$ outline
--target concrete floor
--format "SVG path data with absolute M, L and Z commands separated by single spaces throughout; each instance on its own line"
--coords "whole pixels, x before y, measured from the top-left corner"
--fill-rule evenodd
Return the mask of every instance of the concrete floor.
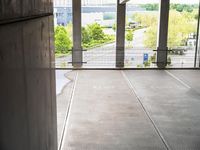
M 66 128 L 64 130 L 60 149 L 64 150 L 163 150 L 167 149 L 174 150 L 200 150 L 200 83 L 200 71 L 189 70 L 157 71 L 106 71 L 100 70 L 102 71 L 80 71 L 76 72 L 76 79 L 73 84 L 74 89 L 71 90 L 71 99 L 68 98 L 69 114 L 65 122 Z

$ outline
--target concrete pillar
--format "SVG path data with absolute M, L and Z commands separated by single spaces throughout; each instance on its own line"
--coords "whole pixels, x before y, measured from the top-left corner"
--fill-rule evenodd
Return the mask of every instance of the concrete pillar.
M 170 0 L 160 0 L 160 17 L 158 38 L 157 56 L 157 66 L 160 68 L 165 68 L 167 65 L 167 59 L 168 49 L 167 45 L 168 35 L 168 26 L 169 16 L 169 12 Z
M 74 0 L 72 1 L 73 13 L 72 11 L 73 15 L 73 41 L 72 58 L 72 65 L 75 67 L 80 67 L 82 66 L 83 58 L 82 58 L 83 56 L 81 42 L 81 0 Z
M 124 67 L 125 48 L 125 32 L 126 16 L 126 3 L 122 4 L 120 4 L 120 0 L 118 0 L 117 7 L 117 29 L 116 46 L 116 67 Z
M 57 150 L 57 123 L 56 100 L 55 77 L 55 67 L 52 61 L 54 61 L 54 46 L 53 41 L 54 37 L 53 30 L 53 10 L 49 14 L 49 10 L 52 10 L 53 6 L 51 1 L 37 0 L 28 0 L 24 1 L 18 0 L 20 1 L 0 1 L 0 7 L 3 8 L 0 12 L 0 82 L 0 150 Z

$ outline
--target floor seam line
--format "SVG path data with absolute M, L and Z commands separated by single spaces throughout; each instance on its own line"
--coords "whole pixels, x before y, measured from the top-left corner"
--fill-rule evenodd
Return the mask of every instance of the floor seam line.
M 75 81 L 72 92 L 70 98 L 69 104 L 67 109 L 65 118 L 64 123 L 64 127 L 61 135 L 61 139 L 59 145 L 59 150 L 62 150 L 63 148 L 63 142 L 66 140 L 64 140 L 66 137 L 66 133 L 69 120 L 69 118 L 73 102 L 75 90 L 76 88 L 78 77 L 78 72 L 77 70 L 76 76 L 74 81 Z
M 191 87 L 186 83 L 173 74 L 170 72 L 166 70 L 164 71 L 170 76 L 176 80 L 184 86 L 189 89 L 191 89 Z
M 157 134 L 160 138 L 162 142 L 167 150 L 172 150 L 168 144 L 167 143 L 167 142 L 163 136 L 161 132 L 151 117 L 149 113 L 144 106 L 142 102 L 140 97 L 138 95 L 135 88 L 134 87 L 129 79 L 124 72 L 125 71 L 121 71 L 122 75 L 123 76 L 125 80 L 132 92 L 136 97 L 136 99 L 137 99 L 139 103 L 142 108 L 142 109 L 150 121 L 154 128 Z

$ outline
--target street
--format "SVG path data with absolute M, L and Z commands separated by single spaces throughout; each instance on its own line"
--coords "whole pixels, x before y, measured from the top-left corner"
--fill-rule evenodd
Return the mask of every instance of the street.
M 94 48 L 88 50 L 83 52 L 83 63 L 84 61 L 83 67 L 92 68 L 115 68 L 116 54 L 116 46 L 115 42 L 110 44 L 106 44 L 106 45 Z M 146 28 L 144 28 L 135 31 L 133 36 L 134 36 L 132 43 L 131 41 L 131 46 L 130 48 L 130 43 L 126 41 L 125 58 L 125 67 L 136 68 L 139 66 L 143 68 L 144 54 L 148 54 L 148 59 L 156 53 L 149 48 L 145 48 L 144 44 L 144 40 Z M 182 67 L 193 67 L 194 61 L 194 48 L 193 50 L 189 50 L 182 55 L 170 55 L 171 61 L 171 65 L 168 67 L 175 67 L 173 68 Z M 56 68 L 72 68 L 72 58 L 71 54 L 65 57 L 56 58 Z M 156 64 L 152 64 L 148 67 L 156 67 Z

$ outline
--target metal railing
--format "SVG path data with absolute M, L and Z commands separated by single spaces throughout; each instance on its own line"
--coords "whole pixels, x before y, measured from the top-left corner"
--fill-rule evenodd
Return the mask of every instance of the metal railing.
M 82 68 L 112 68 L 116 68 L 116 49 L 115 44 L 114 44 L 107 47 L 99 47 L 85 51 L 83 51 L 83 61 Z M 157 58 L 157 51 L 150 49 L 142 47 L 137 47 L 133 48 L 127 48 L 125 49 L 124 62 L 124 68 L 131 68 L 135 69 L 140 68 L 157 68 L 156 60 Z M 167 68 L 194 68 L 195 56 L 195 48 L 193 47 L 182 47 L 182 50 L 179 46 L 179 48 L 175 48 L 169 49 L 168 53 Z M 56 68 L 73 68 L 72 63 L 72 55 L 70 54 L 65 56 L 57 58 L 56 57 L 55 64 Z M 199 64 L 199 59 L 197 59 L 197 64 Z

